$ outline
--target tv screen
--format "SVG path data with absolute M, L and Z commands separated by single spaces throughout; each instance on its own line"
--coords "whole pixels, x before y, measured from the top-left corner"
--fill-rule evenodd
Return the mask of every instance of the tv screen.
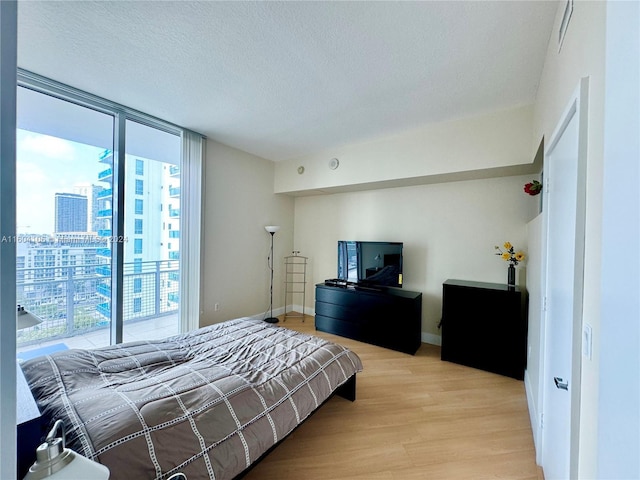
M 381 286 L 402 287 L 403 280 L 402 263 L 402 257 L 403 243 L 399 242 L 346 241 L 338 241 L 338 279 L 366 286 Z

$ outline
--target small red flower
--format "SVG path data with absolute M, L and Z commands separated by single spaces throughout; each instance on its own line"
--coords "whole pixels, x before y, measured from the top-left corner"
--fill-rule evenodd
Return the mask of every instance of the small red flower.
M 539 181 L 533 180 L 532 182 L 525 184 L 524 188 L 524 192 L 532 196 L 538 195 L 541 191 L 542 189 L 542 185 Z

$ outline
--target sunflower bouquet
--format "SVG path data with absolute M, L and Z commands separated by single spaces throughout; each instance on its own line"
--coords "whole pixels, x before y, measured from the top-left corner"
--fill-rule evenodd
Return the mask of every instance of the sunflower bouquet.
M 509 242 L 505 242 L 503 246 L 504 251 L 498 246 L 494 246 L 497 251 L 496 255 L 499 255 L 504 260 L 508 262 L 512 265 L 517 265 L 525 259 L 525 254 L 521 251 L 515 251 L 513 245 Z

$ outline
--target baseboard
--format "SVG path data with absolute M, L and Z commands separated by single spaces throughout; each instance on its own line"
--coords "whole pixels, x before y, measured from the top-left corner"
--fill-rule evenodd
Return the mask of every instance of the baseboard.
M 440 346 L 442 345 L 442 337 L 439 335 L 435 335 L 430 333 L 422 332 L 421 333 L 421 341 L 422 343 L 426 343 L 431 345 Z
M 268 309 L 266 312 L 262 312 L 257 314 L 251 315 L 246 318 L 249 318 L 258 320 L 262 320 L 270 315 L 270 311 Z M 288 305 L 286 309 L 287 313 L 294 312 L 298 312 L 298 313 L 302 311 L 302 305 Z M 286 312 L 284 307 L 273 308 L 273 315 L 274 317 L 282 315 Z M 315 309 L 311 307 L 305 307 L 304 312 L 306 315 L 315 316 Z
M 271 313 L 270 310 L 265 311 L 267 312 L 262 312 L 257 314 L 251 315 L 246 318 L 249 318 L 259 320 L 263 320 L 268 317 L 269 317 Z M 280 315 L 284 314 L 284 307 L 280 307 L 278 308 L 274 308 L 273 311 L 273 316 L 276 317 Z
M 527 370 L 525 370 L 524 381 L 525 390 L 533 437 L 537 463 L 540 464 L 538 460 L 539 457 L 540 447 L 539 441 L 541 432 L 540 431 L 540 423 L 535 403 L 532 394 L 531 380 Z
M 298 305 L 294 304 L 295 305 L 288 305 L 287 308 L 287 312 L 298 312 L 298 313 L 303 311 L 303 309 L 302 305 Z M 315 316 L 315 308 L 306 306 L 304 309 L 304 314 L 312 316 Z

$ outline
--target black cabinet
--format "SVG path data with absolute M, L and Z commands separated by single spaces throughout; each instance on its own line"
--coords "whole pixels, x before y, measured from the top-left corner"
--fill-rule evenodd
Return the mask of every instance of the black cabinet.
M 442 344 L 441 359 L 523 380 L 526 363 L 526 345 L 527 325 L 525 305 L 526 301 L 525 294 L 518 288 L 500 284 L 454 280 L 447 280 L 443 285 Z
M 421 342 L 422 293 L 392 287 L 376 289 L 353 286 L 338 286 L 318 284 L 316 288 L 315 317 L 315 326 L 317 330 L 342 336 L 411 354 L 416 352 Z

